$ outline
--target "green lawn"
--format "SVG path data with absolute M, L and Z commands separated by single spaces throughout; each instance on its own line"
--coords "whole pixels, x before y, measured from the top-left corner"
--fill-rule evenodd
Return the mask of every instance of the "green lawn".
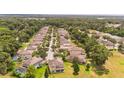
M 103 77 L 121 77 L 119 78 L 124 77 L 124 55 L 116 51 L 114 51 L 113 54 L 113 56 L 109 58 L 109 59 L 106 64 L 105 67 L 110 70 L 110 73 L 107 75 L 103 75 Z
M 44 78 L 44 74 L 47 67 L 48 66 L 44 65 L 42 67 L 37 69 L 36 72 L 36 78 Z
M 73 75 L 73 68 L 71 67 L 72 65 L 73 64 L 69 62 L 65 62 L 64 65 L 64 70 L 65 68 L 64 73 L 51 74 L 50 77 L 53 78 L 80 78 L 87 77 L 91 77 L 92 72 L 90 71 L 85 71 L 85 66 L 83 65 L 78 65 L 80 66 L 80 70 L 79 75 Z
M 105 68 L 109 70 L 109 73 L 107 74 L 99 75 L 98 76 L 95 72 L 93 77 L 97 77 L 110 78 L 120 78 L 124 77 L 124 55 L 120 53 L 117 51 L 113 51 L 113 56 L 110 57 L 107 61 L 105 65 Z
M 5 31 L 10 30 L 8 28 L 4 27 L 0 27 L 0 31 Z

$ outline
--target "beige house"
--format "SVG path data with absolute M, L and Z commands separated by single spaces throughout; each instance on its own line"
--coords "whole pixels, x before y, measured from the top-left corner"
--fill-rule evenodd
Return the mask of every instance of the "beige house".
M 80 63 L 81 64 L 86 63 L 86 55 L 81 48 L 76 47 L 72 47 L 74 48 L 69 49 L 69 54 L 70 54 L 67 58 L 68 60 L 73 61 L 73 60 L 75 57 L 78 58 L 78 59 Z
M 31 50 L 22 50 L 24 51 L 19 51 L 17 52 L 17 56 L 20 57 L 25 60 L 30 59 L 32 56 L 33 51 Z
M 51 73 L 57 73 L 65 71 L 64 70 L 64 65 L 63 61 L 59 58 L 55 58 L 57 59 L 50 60 L 48 63 L 49 69 Z
M 43 59 L 39 57 L 33 57 L 30 59 L 25 61 L 23 65 L 23 67 L 27 67 L 26 68 L 31 65 L 35 66 L 35 68 L 36 68 L 40 67 L 43 62 Z

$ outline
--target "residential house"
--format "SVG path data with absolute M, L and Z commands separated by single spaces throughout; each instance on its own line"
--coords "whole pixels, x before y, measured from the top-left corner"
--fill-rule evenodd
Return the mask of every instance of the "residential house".
M 86 54 L 81 50 L 83 49 L 76 47 L 74 47 L 70 49 L 69 52 L 69 56 L 67 58 L 68 60 L 73 61 L 73 60 L 75 57 L 78 58 L 78 59 L 81 65 L 82 64 L 86 63 Z
M 63 72 L 64 70 L 64 64 L 62 60 L 63 59 L 57 58 L 56 58 L 52 60 L 49 60 L 48 64 L 50 72 L 53 73 Z
M 27 50 L 31 50 L 35 51 L 37 48 L 37 46 L 33 45 L 29 45 L 27 48 Z
M 109 41 L 105 39 L 100 39 L 96 40 L 102 45 L 105 45 L 106 48 L 111 49 L 115 49 L 115 44 L 110 41 Z
M 61 29 L 58 29 L 59 35 L 65 37 L 66 38 L 67 37 L 68 38 L 69 37 L 69 33 L 65 30 L 63 28 L 59 28 Z
M 27 69 L 28 68 L 22 67 L 20 67 L 16 69 L 16 71 L 18 74 L 25 73 L 26 73 Z
M 20 57 L 25 60 L 30 59 L 32 56 L 33 50 L 22 50 L 24 51 L 19 51 L 17 52 L 17 56 Z
M 43 63 L 43 59 L 39 57 L 33 57 L 30 59 L 25 61 L 23 65 L 23 67 L 27 67 L 26 68 L 31 65 L 35 66 L 35 68 L 36 68 L 40 67 Z
M 64 49 L 68 50 L 72 48 L 73 46 L 73 45 L 69 43 L 67 44 L 60 45 L 60 49 Z

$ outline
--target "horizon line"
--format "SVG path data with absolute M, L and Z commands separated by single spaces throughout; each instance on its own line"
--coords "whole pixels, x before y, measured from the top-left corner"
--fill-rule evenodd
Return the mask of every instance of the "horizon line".
M 68 15 L 81 16 L 124 16 L 124 14 L 35 14 L 31 13 L 25 14 L 21 13 L 23 14 L 19 13 L 19 14 L 14 13 L 16 14 L 13 13 L 11 14 L 0 14 L 1 15 Z

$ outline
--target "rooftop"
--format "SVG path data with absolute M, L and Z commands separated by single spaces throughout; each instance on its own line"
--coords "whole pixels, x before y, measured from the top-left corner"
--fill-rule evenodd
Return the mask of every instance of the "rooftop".
M 64 66 L 63 61 L 59 58 L 51 60 L 48 62 L 48 65 L 51 71 L 52 70 L 57 70 L 64 69 Z
M 28 65 L 33 65 L 39 63 L 40 63 L 44 60 L 42 58 L 38 57 L 33 57 L 30 59 L 25 61 L 23 65 L 25 67 L 30 66 Z

